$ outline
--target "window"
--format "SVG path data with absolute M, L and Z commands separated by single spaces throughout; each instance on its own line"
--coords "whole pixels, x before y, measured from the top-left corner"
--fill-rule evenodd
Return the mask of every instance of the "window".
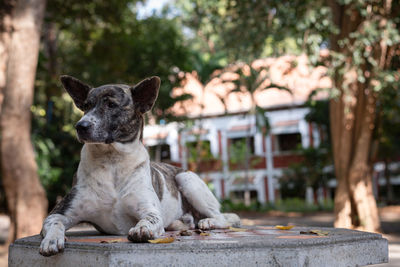
M 244 199 L 245 191 L 231 191 L 229 195 L 229 199 L 234 203 L 243 203 L 244 201 Z M 251 202 L 257 202 L 258 198 L 258 192 L 255 190 L 249 190 L 250 192 L 250 196 Z
M 148 148 L 151 160 L 157 161 L 158 162 L 165 161 L 169 161 L 171 158 L 170 150 L 170 146 L 167 144 L 158 144 L 160 145 L 150 146 Z
M 301 134 L 299 133 L 291 133 L 289 134 L 280 134 L 276 136 L 277 140 L 277 146 L 278 144 L 277 150 L 280 151 L 292 151 L 297 149 L 301 144 Z
M 246 141 L 246 137 L 237 138 L 233 138 L 229 139 L 229 143 L 230 153 L 235 153 L 231 150 L 244 150 L 245 152 L 245 148 L 248 147 L 249 149 L 249 153 L 250 155 L 254 155 L 255 151 L 255 145 L 254 138 L 255 137 L 252 136 L 248 137 L 248 141 Z
M 188 142 L 186 143 L 188 154 L 187 154 L 189 163 L 190 162 L 205 161 L 210 160 L 214 158 L 211 152 L 211 146 L 210 141 L 206 140 L 201 140 L 193 142 Z

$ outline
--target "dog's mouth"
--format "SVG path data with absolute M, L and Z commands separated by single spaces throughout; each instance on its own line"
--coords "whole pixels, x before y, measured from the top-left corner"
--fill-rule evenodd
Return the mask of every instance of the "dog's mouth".
M 108 135 L 106 138 L 98 136 L 95 136 L 91 133 L 80 133 L 78 130 L 77 132 L 77 138 L 80 143 L 97 144 L 110 144 L 116 141 L 114 139 L 111 135 Z

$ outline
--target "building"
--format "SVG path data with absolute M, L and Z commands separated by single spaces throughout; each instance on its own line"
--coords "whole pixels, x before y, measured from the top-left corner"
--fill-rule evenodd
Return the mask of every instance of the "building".
M 251 96 L 244 92 L 229 93 L 233 85 L 224 81 L 234 78 L 234 72 L 227 71 L 212 80 L 204 87 L 196 80 L 196 73 L 186 74 L 186 83 L 180 88 L 175 88 L 173 94 L 191 93 L 193 98 L 173 106 L 173 111 L 176 116 L 186 116 L 190 118 L 190 125 L 175 122 L 164 125 L 147 125 L 144 131 L 144 142 L 154 160 L 166 161 L 186 169 L 196 169 L 203 179 L 212 184 L 215 194 L 221 199 L 241 194 L 246 190 L 250 190 L 252 196 L 261 203 L 274 202 L 279 195 L 279 184 L 277 180 L 282 174 L 282 170 L 291 163 L 302 161 L 301 156 L 293 152 L 300 143 L 303 147 L 318 146 L 321 139 L 321 129 L 306 121 L 305 117 L 309 110 L 304 105 L 310 93 L 317 88 L 330 88 L 330 81 L 323 66 L 311 69 L 308 64 L 306 56 L 287 56 L 257 60 L 253 62 L 252 67 L 262 70 L 259 75 L 269 75 L 265 82 L 289 88 L 292 93 L 277 89 L 271 89 L 256 92 L 254 98 L 257 104 L 265 110 L 264 116 L 269 119 L 270 129 L 267 135 L 263 135 L 262 129 L 256 127 L 255 116 L 247 114 L 251 106 Z M 240 149 L 247 141 L 250 149 L 248 157 L 250 160 L 247 167 Z M 325 188 L 319 192 L 319 198 L 328 196 Z M 308 191 L 310 201 L 315 198 L 313 193 Z

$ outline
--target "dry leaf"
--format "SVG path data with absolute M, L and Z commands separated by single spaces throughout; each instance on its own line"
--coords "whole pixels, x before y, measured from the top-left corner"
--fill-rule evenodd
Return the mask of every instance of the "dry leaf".
M 171 243 L 176 239 L 173 237 L 164 237 L 166 238 L 161 238 L 152 240 L 148 240 L 148 242 L 155 244 L 162 243 Z
M 182 236 L 191 236 L 192 234 L 192 232 L 187 230 L 183 230 L 179 232 L 179 235 Z
M 198 234 L 204 233 L 204 231 L 200 229 L 195 229 L 194 232 Z
M 308 231 L 301 231 L 300 234 L 313 235 L 323 236 L 327 236 L 329 233 L 328 231 L 316 230 L 310 230 Z
M 229 227 L 229 230 L 236 232 L 244 232 L 248 230 L 244 228 L 241 228 Z
M 312 232 L 318 235 L 319 236 L 326 236 L 330 233 L 328 231 L 324 231 L 316 229 L 317 230 L 310 230 L 310 232 Z
M 300 231 L 300 234 L 307 235 L 318 235 L 314 232 L 310 231 Z
M 210 236 L 210 233 L 202 232 L 204 233 L 200 233 L 200 236 Z
M 295 226 L 293 225 L 289 225 L 285 226 L 279 225 L 277 225 L 274 227 L 280 230 L 289 230 L 293 228 Z

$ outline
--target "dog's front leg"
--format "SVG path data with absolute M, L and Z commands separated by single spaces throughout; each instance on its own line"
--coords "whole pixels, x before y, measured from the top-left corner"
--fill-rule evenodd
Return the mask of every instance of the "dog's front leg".
M 160 203 L 157 196 L 154 192 L 148 193 L 151 193 L 147 195 L 147 199 L 138 201 L 137 196 L 134 198 L 128 206 L 130 210 L 139 221 L 136 225 L 130 229 L 128 235 L 128 239 L 133 242 L 145 242 L 149 240 L 154 239 L 158 237 L 164 233 L 163 219 L 162 219 Z M 136 205 L 132 204 L 136 202 Z
M 45 219 L 41 233 L 43 239 L 41 243 L 39 253 L 44 256 L 50 256 L 62 252 L 64 248 L 65 234 L 66 229 L 70 228 L 74 224 L 71 218 L 68 218 L 67 216 L 59 214 L 52 214 Z
M 69 194 L 55 207 L 51 213 L 45 220 L 41 231 L 41 235 L 43 239 L 41 242 L 39 251 L 41 255 L 46 256 L 51 256 L 63 251 L 64 247 L 65 237 L 65 231 L 67 230 L 79 222 L 79 218 L 75 216 L 67 216 L 67 214 L 77 214 L 74 212 L 72 212 L 73 208 L 71 204 L 72 200 L 75 195 L 74 187 Z

